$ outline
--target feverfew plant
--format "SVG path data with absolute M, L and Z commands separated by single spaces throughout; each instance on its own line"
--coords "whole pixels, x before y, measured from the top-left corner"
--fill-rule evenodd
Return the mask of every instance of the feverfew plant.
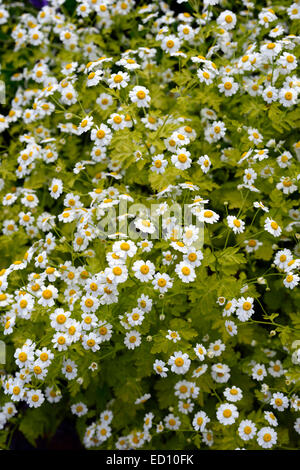
M 52 436 L 63 419 L 73 421 L 85 448 L 114 449 L 298 449 L 300 429 L 300 366 L 299 273 L 299 213 L 298 200 L 300 146 L 295 130 L 299 124 L 298 95 L 300 88 L 298 70 L 300 5 L 287 0 L 268 2 L 190 1 L 138 3 L 134 1 L 50 0 L 39 10 L 29 5 L 0 0 L 1 81 L 5 83 L 6 99 L 0 113 L 0 242 L 1 256 L 0 289 L 1 346 L 7 346 L 0 381 L 0 447 L 8 449 L 16 428 L 34 445 L 39 437 Z

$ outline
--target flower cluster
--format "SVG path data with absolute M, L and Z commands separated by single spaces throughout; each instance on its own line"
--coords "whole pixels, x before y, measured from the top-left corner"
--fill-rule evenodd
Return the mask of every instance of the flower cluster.
M 298 200 L 300 145 L 293 130 L 297 122 L 299 33 L 300 4 L 285 0 L 270 2 L 240 2 L 212 0 L 185 2 L 178 0 L 174 11 L 169 2 L 153 1 L 140 6 L 133 0 L 73 0 L 70 11 L 64 1 L 51 0 L 39 10 L 0 0 L 0 40 L 6 39 L 1 50 L 7 101 L 0 114 L 0 252 L 0 339 L 6 346 L 6 362 L 0 378 L 0 442 L 10 442 L 10 434 L 17 426 L 31 443 L 51 430 L 62 418 L 74 420 L 85 448 L 148 449 L 166 448 L 165 432 L 169 448 L 258 449 L 298 448 L 300 429 L 300 324 L 297 310 L 300 259 L 297 229 L 300 223 Z

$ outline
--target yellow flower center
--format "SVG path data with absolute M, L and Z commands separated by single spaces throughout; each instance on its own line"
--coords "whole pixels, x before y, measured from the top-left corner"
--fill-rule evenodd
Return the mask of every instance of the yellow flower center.
M 85 306 L 89 308 L 90 308 L 94 305 L 94 301 L 91 299 L 89 298 L 85 300 Z
M 175 365 L 178 367 L 182 367 L 184 363 L 184 360 L 180 357 L 179 357 L 175 359 Z
M 27 354 L 25 352 L 21 352 L 19 355 L 19 357 L 18 357 L 21 362 L 26 362 L 27 358 Z
M 115 74 L 114 81 L 116 83 L 120 83 L 123 79 L 123 77 L 121 75 L 117 74 L 116 76 Z
M 149 267 L 146 265 L 142 265 L 140 268 L 140 272 L 143 274 L 148 274 L 149 270 Z
M 293 95 L 292 94 L 291 92 L 286 92 L 285 95 L 285 99 L 288 101 L 292 100 Z
M 114 275 L 118 276 L 122 274 L 122 269 L 119 267 L 114 267 L 113 270 L 112 269 Z
M 184 154 L 180 154 L 178 155 L 178 159 L 181 163 L 185 163 L 187 159 L 187 156 Z
M 45 297 L 43 298 L 47 300 L 51 298 L 52 296 L 53 295 L 51 290 L 49 289 L 45 289 L 42 294 L 43 297 Z
M 160 278 L 159 280 L 158 278 L 158 283 L 159 287 L 165 287 L 167 282 L 166 281 L 164 278 Z
M 213 215 L 212 211 L 207 210 L 207 211 L 204 212 L 204 217 L 207 218 L 211 218 Z
M 250 434 L 252 430 L 250 426 L 245 426 L 244 431 L 245 434 L 249 435 Z
M 252 305 L 250 302 L 244 302 L 243 305 L 243 309 L 247 311 L 249 311 L 251 309 Z
M 226 90 L 230 90 L 232 87 L 232 83 L 230 82 L 226 82 L 224 83 L 224 87 Z
M 223 412 L 223 416 L 226 418 L 230 418 L 232 415 L 232 411 L 229 409 L 225 409 Z
M 143 99 L 146 97 L 146 93 L 142 90 L 139 90 L 136 94 L 137 98 L 142 100 Z
M 189 267 L 186 266 L 182 268 L 181 271 L 183 275 L 188 276 L 190 273 L 191 272 Z

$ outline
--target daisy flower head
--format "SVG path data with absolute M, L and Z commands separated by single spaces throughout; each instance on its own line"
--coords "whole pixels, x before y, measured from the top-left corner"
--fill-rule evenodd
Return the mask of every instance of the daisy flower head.
M 263 57 L 270 60 L 271 59 L 275 58 L 281 51 L 282 49 L 282 47 L 279 42 L 266 42 L 265 44 L 260 47 L 260 51 Z
M 245 226 L 245 222 L 239 219 L 238 219 L 234 216 L 227 216 L 227 222 L 229 227 L 232 228 L 232 229 L 235 234 L 244 232 Z
M 179 351 L 174 353 L 174 355 L 169 358 L 168 363 L 171 367 L 171 371 L 175 373 L 176 374 L 184 374 L 189 370 L 191 363 L 191 361 L 187 353 L 182 353 L 182 351 Z
M 92 71 L 88 74 L 86 83 L 86 87 L 92 87 L 98 85 L 98 84 L 102 79 L 103 71 L 101 70 L 95 70 L 97 71 Z
M 191 246 L 189 246 L 186 252 L 183 257 L 183 261 L 187 262 L 188 263 L 195 268 L 201 265 L 201 262 L 203 258 L 203 254 L 201 250 L 197 250 Z
M 217 411 L 216 415 L 219 422 L 224 425 L 229 425 L 233 424 L 236 420 L 238 418 L 239 414 L 238 410 L 236 406 L 230 403 L 225 403 L 220 405 Z
M 33 389 L 26 392 L 26 401 L 30 408 L 37 408 L 41 406 L 45 399 L 44 395 L 42 391 L 37 389 L 35 390 L 33 390 Z
M 289 16 L 292 20 L 300 19 L 300 7 L 299 3 L 294 2 L 288 7 L 287 12 Z
M 194 268 L 191 264 L 184 261 L 183 261 L 176 265 L 175 271 L 182 282 L 187 283 L 193 282 L 196 278 L 196 274 Z
M 96 145 L 103 147 L 107 146 L 110 142 L 112 138 L 112 134 L 111 130 L 107 125 L 103 124 L 99 125 L 101 126 L 98 126 L 91 131 L 91 140 L 95 142 L 95 146 Z
M 252 369 L 252 378 L 255 380 L 262 381 L 267 376 L 267 372 L 265 367 L 264 364 L 256 364 Z
M 204 411 L 198 411 L 194 416 L 192 423 L 192 425 L 195 430 L 195 431 L 199 431 L 203 432 L 206 428 L 206 426 L 210 421 L 210 419 Z
M 171 155 L 171 160 L 173 164 L 174 164 L 176 168 L 183 170 L 190 168 L 192 161 L 190 157 L 191 153 L 184 148 L 181 148 L 176 151 L 176 154 Z
M 210 169 L 211 165 L 211 161 L 209 157 L 206 155 L 200 156 L 197 162 L 200 166 L 201 169 L 203 173 L 207 173 Z
M 107 121 L 110 126 L 111 126 L 113 130 L 117 131 L 119 130 L 123 130 L 125 127 L 125 122 L 124 115 L 123 115 L 116 113 L 112 113 L 110 117 Z
M 289 289 L 293 289 L 298 285 L 300 280 L 300 276 L 291 272 L 284 278 L 283 282 L 284 286 Z
M 198 69 L 197 73 L 200 83 L 203 83 L 207 85 L 211 85 L 212 84 L 215 77 L 215 74 L 210 70 L 206 68 L 202 68 L 204 69 Z
M 269 212 L 269 208 L 264 205 L 263 202 L 259 201 L 255 201 L 253 204 L 254 207 L 258 209 L 262 209 L 265 212 Z
M 53 178 L 51 184 L 49 188 L 51 198 L 57 199 L 62 194 L 63 190 L 63 185 L 62 180 L 55 178 Z
M 225 135 L 227 128 L 226 130 L 225 124 L 221 121 L 214 121 L 211 125 L 206 128 L 205 133 L 205 137 L 206 139 L 209 143 L 216 142 L 222 139 Z
M 249 141 L 253 142 L 256 145 L 262 142 L 263 141 L 263 137 L 262 135 L 257 129 L 253 128 L 248 128 L 247 133 L 248 131 L 248 137 Z
M 227 97 L 229 97 L 233 95 L 238 91 L 239 87 L 238 83 L 234 82 L 234 81 L 233 77 L 231 77 L 227 76 L 229 77 L 224 77 L 221 79 L 221 83 L 218 86 L 220 92 L 223 93 Z
M 114 243 L 112 249 L 113 251 L 118 257 L 126 259 L 128 257 L 132 258 L 136 253 L 137 249 L 136 245 L 130 240 L 126 241 L 119 241 Z
M 150 219 L 145 219 L 139 218 L 134 221 L 134 223 L 135 227 L 143 233 L 152 234 L 154 233 L 156 229 L 155 226 Z
M 127 313 L 126 315 L 127 317 L 127 321 L 130 326 L 133 327 L 141 325 L 144 319 L 144 312 L 137 308 L 134 308 L 131 313 Z
M 113 99 L 112 96 L 107 93 L 101 93 L 97 99 L 96 98 L 96 102 L 101 109 L 104 110 L 108 109 L 112 104 L 113 103 Z
M 255 424 L 252 420 L 245 419 L 240 422 L 238 429 L 238 433 L 241 439 L 245 441 L 251 440 L 256 434 L 257 429 Z
M 225 344 L 223 344 L 221 340 L 218 340 L 214 342 L 209 344 L 208 351 L 208 356 L 211 357 L 216 357 L 220 356 L 225 349 Z
M 149 107 L 149 102 L 150 104 L 151 99 L 149 95 L 149 90 L 143 86 L 136 86 L 129 92 L 129 96 L 132 102 L 136 104 L 139 107 Z
M 173 341 L 175 344 L 176 342 L 181 340 L 181 338 L 177 331 L 168 330 L 168 334 L 165 337 L 171 341 Z
M 199 366 L 193 371 L 193 375 L 192 376 L 197 378 L 204 374 L 206 371 L 208 367 L 207 364 L 202 364 L 204 365 Z
M 296 56 L 288 52 L 285 52 L 278 58 L 277 63 L 279 64 L 288 72 L 290 72 L 297 68 L 297 63 Z
M 199 213 L 195 214 L 196 215 L 198 220 L 202 222 L 205 222 L 211 224 L 218 222 L 218 221 L 220 217 L 217 213 L 211 210 L 207 209 L 202 209 L 204 210 L 200 210 Z
M 122 263 L 118 262 L 120 263 L 116 264 L 112 267 L 105 270 L 105 274 L 107 275 L 107 279 L 109 279 L 113 284 L 117 284 L 122 283 L 126 281 L 128 277 L 128 270 L 126 266 Z
M 292 154 L 288 151 L 287 151 L 278 156 L 276 160 L 280 168 L 286 168 L 291 165 Z
M 218 25 L 226 30 L 229 30 L 234 29 L 237 21 L 236 15 L 231 11 L 229 10 L 225 10 L 218 16 L 217 20 L 216 20 Z
M 164 273 L 157 273 L 154 277 L 153 281 L 152 282 L 153 285 L 155 290 L 160 290 L 158 291 L 162 294 L 166 292 L 172 287 L 173 283 L 173 281 L 168 274 Z
M 255 239 L 248 239 L 250 240 L 245 240 L 244 242 L 246 246 L 245 249 L 247 252 L 248 253 L 252 253 L 256 251 L 259 247 L 263 245 L 262 242 L 259 241 Z
M 227 401 L 228 400 L 230 402 L 236 402 L 241 400 L 243 396 L 242 391 L 239 387 L 233 386 L 231 387 L 227 387 L 224 391 L 223 393 Z
M 269 449 L 274 446 L 277 442 L 277 433 L 273 428 L 269 427 L 262 427 L 257 433 L 257 441 L 259 445 L 260 446 L 265 449 Z
M 278 421 L 276 417 L 273 412 L 269 411 L 265 411 L 264 413 L 264 417 L 270 426 L 272 426 L 276 427 L 278 425 Z
M 84 416 L 86 413 L 87 415 L 88 410 L 87 406 L 83 403 L 82 402 L 78 402 L 78 403 L 71 405 L 71 412 L 74 414 L 79 417 Z
M 287 408 L 289 407 L 289 400 L 283 393 L 279 392 L 275 393 L 273 393 L 270 403 L 273 407 L 275 409 L 279 411 L 283 411 Z
M 162 40 L 161 45 L 162 50 L 170 54 L 171 55 L 175 53 L 176 52 L 178 52 L 181 46 L 181 42 L 179 38 L 177 36 L 173 35 L 167 35 L 169 36 L 165 36 Z
M 165 159 L 163 154 L 158 154 L 152 157 L 152 162 L 151 171 L 161 174 L 165 172 L 165 169 L 168 164 L 168 161 Z
M 90 351 L 95 352 L 99 350 L 100 348 L 99 344 L 101 343 L 101 340 L 99 335 L 95 333 L 91 332 L 87 333 L 89 334 L 84 334 L 82 337 L 82 345 L 84 349 Z
M 279 99 L 279 102 L 285 107 L 290 107 L 296 104 L 297 103 L 298 93 L 296 89 L 292 88 L 281 88 L 278 95 Z
M 119 90 L 128 86 L 128 85 L 130 78 L 129 74 L 126 72 L 119 71 L 116 73 L 112 74 L 108 80 L 108 84 L 111 89 L 113 89 L 115 88 Z
M 223 316 L 229 316 L 235 312 L 237 307 L 237 303 L 236 299 L 231 299 L 226 303 L 224 308 L 223 311 Z
M 168 368 L 166 366 L 165 362 L 157 359 L 154 363 L 153 366 L 154 371 L 163 378 L 167 377 Z
M 282 230 L 278 223 L 269 217 L 267 217 L 264 223 L 264 229 L 268 232 L 275 237 L 279 237 L 281 234 Z
M 206 348 L 201 344 L 196 344 L 196 347 L 195 345 L 194 350 L 199 360 L 202 361 L 204 360 L 207 352 Z
M 92 127 L 94 123 L 93 122 L 93 117 L 91 116 L 86 116 L 79 124 L 77 130 L 77 134 L 80 135 L 84 133 L 89 131 Z
M 48 285 L 47 287 L 44 286 L 41 290 L 40 297 L 38 301 L 38 304 L 42 305 L 44 307 L 51 307 L 55 304 L 55 300 L 58 296 L 58 291 L 56 287 L 52 285 Z
M 237 304 L 236 314 L 239 320 L 243 322 L 247 321 L 254 314 L 254 310 L 253 306 L 254 300 L 252 297 L 242 297 L 238 299 Z
M 234 336 L 237 335 L 238 331 L 236 324 L 233 321 L 227 320 L 225 322 L 225 328 L 227 332 L 230 336 Z
M 181 423 L 180 418 L 173 415 L 175 414 L 169 413 L 164 419 L 165 427 L 170 430 L 176 430 L 180 429 Z
M 261 94 L 262 98 L 269 104 L 273 103 L 272 102 L 277 100 L 278 96 L 278 92 L 276 88 L 272 86 L 269 86 L 265 88 Z
M 134 330 L 131 330 L 125 334 L 124 342 L 125 346 L 129 349 L 134 349 L 139 346 L 140 346 L 141 342 L 141 335 L 138 331 Z

